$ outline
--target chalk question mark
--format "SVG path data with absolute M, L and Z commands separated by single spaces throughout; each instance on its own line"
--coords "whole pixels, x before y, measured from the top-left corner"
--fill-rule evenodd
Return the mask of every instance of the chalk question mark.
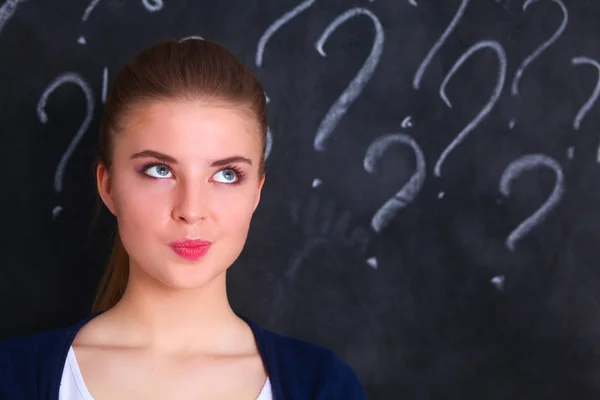
M 261 36 L 258 43 L 255 62 L 258 67 L 262 66 L 264 51 L 267 44 L 270 39 L 281 27 L 312 6 L 315 0 L 308 0 L 303 2 L 291 10 L 287 12 L 271 24 Z M 265 162 L 269 157 L 272 150 L 273 140 L 271 128 L 268 125 L 267 132 L 265 154 Z M 270 100 L 268 96 L 265 95 L 267 103 L 268 104 Z
M 386 151 L 393 144 L 397 144 L 408 145 L 413 150 L 416 160 L 416 166 L 413 174 L 407 183 L 378 209 L 371 220 L 371 226 L 375 232 L 379 232 L 387 226 L 399 210 L 405 207 L 412 202 L 421 189 L 425 181 L 426 175 L 426 163 L 424 155 L 421 149 L 417 143 L 411 136 L 401 133 L 393 133 L 384 135 L 374 140 L 367 150 L 364 158 L 363 165 L 366 171 L 372 174 L 376 172 L 376 164 Z
M 85 10 L 81 18 L 82 23 L 85 23 L 96 6 L 100 1 L 101 0 L 92 0 L 88 5 Z M 78 43 L 83 45 L 86 44 L 86 40 L 84 36 L 80 36 L 78 39 Z
M 563 18 L 561 24 L 552 36 L 535 49 L 533 53 L 526 57 L 517 70 L 512 81 L 511 90 L 512 97 L 519 96 L 519 84 L 522 76 L 526 68 L 535 60 L 555 42 L 556 42 L 565 30 L 568 23 L 568 11 L 567 9 L 561 0 L 550 0 L 559 5 L 563 14 Z M 530 5 L 541 0 L 526 0 L 522 8 L 525 12 Z M 515 125 L 515 119 L 512 119 L 508 126 L 512 129 Z
M 595 67 L 599 73 L 597 80 L 596 85 L 590 97 L 579 110 L 573 122 L 573 127 L 575 130 L 579 130 L 581 123 L 583 119 L 592 107 L 600 94 L 600 64 L 596 60 L 583 56 L 575 57 L 571 60 L 573 65 L 580 65 L 584 64 L 591 65 Z
M 433 58 L 437 53 L 457 26 L 470 0 L 462 0 L 459 8 L 448 26 L 439 39 L 434 44 L 421 63 L 415 74 L 413 82 L 413 89 L 419 89 L 422 78 L 428 66 Z
M 142 3 L 148 12 L 155 12 L 161 10 L 163 7 L 163 1 L 161 0 L 142 0 Z
M 4 4 L 0 8 L 0 33 L 3 28 L 8 21 L 14 14 L 18 6 L 23 0 L 6 0 Z
M 384 32 L 381 24 L 379 20 L 370 10 L 363 8 L 352 8 L 343 13 L 330 23 L 314 45 L 321 56 L 326 57 L 323 47 L 330 35 L 341 25 L 352 18 L 361 15 L 367 15 L 372 21 L 376 31 L 376 35 L 369 55 L 360 70 L 341 95 L 329 110 L 318 128 L 314 141 L 314 147 L 316 151 L 321 151 L 325 150 L 325 144 L 348 109 L 358 97 L 371 78 L 380 60 L 384 43 Z
M 573 122 L 573 127 L 575 130 L 579 130 L 582 121 L 589 111 L 592 108 L 600 94 L 600 63 L 593 59 L 583 56 L 578 57 L 574 57 L 572 60 L 572 64 L 577 65 L 585 64 L 594 66 L 598 70 L 599 74 L 597 80 L 596 85 L 589 99 L 584 104 L 580 109 L 575 118 Z M 600 164 L 600 145 L 597 150 L 596 161 Z
M 563 196 L 564 190 L 564 173 L 559 163 L 552 158 L 548 156 L 540 154 L 531 154 L 525 155 L 513 161 L 504 171 L 500 181 L 499 190 L 505 197 L 509 197 L 511 193 L 510 186 L 513 180 L 520 176 L 524 172 L 531 169 L 544 167 L 552 169 L 556 175 L 556 182 L 552 192 L 548 198 L 536 212 L 526 219 L 516 228 L 510 233 L 505 242 L 507 247 L 513 252 L 516 242 L 520 240 L 539 224 L 542 223 L 547 216 L 560 202 Z
M 441 84 L 439 93 L 441 98 L 449 108 L 453 107 L 445 92 L 446 87 L 448 83 L 468 58 L 472 56 L 475 52 L 488 48 L 494 51 L 497 55 L 499 66 L 498 75 L 495 87 L 487 103 L 482 109 L 463 129 L 445 149 L 437 161 L 434 168 L 434 172 L 437 177 L 441 177 L 441 168 L 446 159 L 449 155 L 477 126 L 490 112 L 498 100 L 504 85 L 507 65 L 506 53 L 502 46 L 496 41 L 489 41 L 485 40 L 474 44 L 458 59 L 446 76 Z
M 293 9 L 287 12 L 270 25 L 261 36 L 258 43 L 255 62 L 258 67 L 261 67 L 265 48 L 271 37 L 284 25 L 309 8 L 314 4 L 315 0 L 308 0 L 301 3 Z
M 86 100 L 86 114 L 84 119 L 64 154 L 61 158 L 56 170 L 54 180 L 54 187 L 57 192 L 62 192 L 64 173 L 68 162 L 89 126 L 93 117 L 94 107 L 94 102 L 92 89 L 85 79 L 78 74 L 73 72 L 67 72 L 59 75 L 54 80 L 44 91 L 38 102 L 36 111 L 39 119 L 44 124 L 48 122 L 48 117 L 45 111 L 46 104 L 49 97 L 56 89 L 65 84 L 70 83 L 78 85 L 84 93 Z M 53 218 L 56 218 L 62 209 L 61 205 L 53 208 Z

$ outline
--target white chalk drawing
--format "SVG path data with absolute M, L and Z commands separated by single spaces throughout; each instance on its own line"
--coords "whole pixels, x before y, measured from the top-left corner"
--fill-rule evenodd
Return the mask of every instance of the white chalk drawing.
M 270 39 L 281 27 L 306 10 L 314 4 L 315 0 L 308 0 L 301 3 L 293 9 L 287 12 L 270 25 L 260 38 L 258 43 L 255 61 L 256 65 L 260 67 L 262 64 L 265 47 Z
M 7 22 L 8 22 L 15 12 L 18 6 L 23 0 L 6 0 L 4 4 L 0 8 L 0 33 Z
M 497 275 L 499 276 L 494 276 L 490 281 L 497 289 L 501 291 L 504 289 L 505 283 L 505 276 L 503 275 Z
M 103 75 L 102 88 L 101 97 L 103 105 L 106 102 L 108 86 L 108 70 L 106 66 L 103 70 Z
M 341 25 L 350 19 L 362 15 L 368 16 L 373 22 L 376 32 L 375 38 L 369 55 L 360 70 L 341 95 L 329 110 L 318 128 L 314 141 L 314 147 L 316 151 L 321 151 L 325 150 L 325 144 L 348 109 L 358 97 L 371 78 L 379 62 L 383 50 L 384 40 L 384 32 L 381 24 L 379 20 L 372 12 L 367 9 L 361 8 L 354 8 L 348 10 L 333 20 L 316 42 L 315 47 L 318 52 L 324 57 L 326 56 L 323 46 L 331 34 Z
M 460 6 L 450 23 L 439 39 L 435 43 L 425 57 L 416 72 L 413 81 L 413 89 L 419 89 L 422 78 L 433 57 L 435 56 L 451 34 L 455 29 L 463 15 L 470 0 L 461 0 Z
M 301 267 L 312 254 L 316 250 L 324 247 L 329 255 L 334 257 L 335 261 L 340 262 L 337 258 L 341 248 L 348 248 L 361 253 L 365 252 L 370 238 L 368 232 L 360 227 L 354 228 L 350 227 L 352 215 L 350 210 L 341 207 L 332 200 L 324 197 L 313 191 L 307 202 L 295 201 L 291 203 L 292 218 L 294 223 L 300 225 L 301 232 L 307 238 L 302 247 L 292 255 L 286 274 L 286 279 L 294 280 Z
M 413 126 L 412 119 L 412 117 L 410 116 L 408 116 L 404 118 L 401 124 L 401 127 L 404 129 L 409 128 Z
M 563 14 L 563 18 L 560 25 L 553 35 L 539 46 L 527 57 L 526 57 L 517 70 L 513 79 L 511 87 L 511 92 L 513 96 L 517 96 L 519 93 L 519 84 L 525 69 L 555 42 L 556 42 L 561 35 L 565 30 L 568 23 L 568 11 L 567 9 L 561 0 L 550 0 L 559 5 Z M 522 8 L 525 12 L 531 4 L 541 0 L 526 0 Z
M 575 130 L 579 130 L 582 121 L 587 114 L 593 106 L 597 99 L 600 94 L 600 64 L 596 60 L 583 56 L 575 57 L 571 60 L 573 65 L 591 65 L 595 67 L 598 72 L 598 76 L 597 78 L 595 87 L 590 97 L 584 104 L 580 109 L 574 119 L 573 123 L 573 127 Z
M 267 126 L 266 144 L 265 153 L 265 162 L 269 157 L 272 151 L 273 143 L 273 135 L 270 126 Z M 265 98 L 266 104 L 269 104 L 270 100 L 270 99 L 265 92 Z
M 301 267 L 313 252 L 317 249 L 321 247 L 327 246 L 329 244 L 329 240 L 324 237 L 309 237 L 306 241 L 301 249 L 294 253 L 290 261 L 290 264 L 286 272 L 286 278 L 293 281 Z
M 179 42 L 182 42 L 188 40 L 205 40 L 204 37 L 197 35 L 189 35 L 179 40 Z
M 84 119 L 60 160 L 55 173 L 54 182 L 54 187 L 57 192 L 61 192 L 63 185 L 63 179 L 67 163 L 84 135 L 87 131 L 93 116 L 95 104 L 91 87 L 82 76 L 73 72 L 66 72 L 57 76 L 44 91 L 38 102 L 36 111 L 39 119 L 44 124 L 48 122 L 48 117 L 45 111 L 46 104 L 51 94 L 62 85 L 70 83 L 74 84 L 80 87 L 85 96 L 86 104 L 86 111 Z M 58 215 L 57 208 L 52 212 L 55 217 Z
M 546 201 L 537 210 L 510 233 L 506 240 L 506 245 L 511 251 L 515 249 L 516 243 L 528 234 L 533 229 L 544 221 L 548 215 L 560 202 L 563 196 L 565 184 L 563 171 L 559 163 L 549 156 L 541 154 L 531 154 L 520 157 L 512 162 L 504 171 L 500 181 L 499 190 L 505 197 L 509 197 L 511 193 L 511 183 L 524 172 L 532 169 L 541 168 L 550 168 L 555 172 L 556 178 L 556 182 L 552 192 Z
M 419 146 L 413 138 L 408 135 L 400 133 L 382 135 L 371 144 L 367 150 L 363 163 L 365 170 L 372 174 L 376 172 L 376 166 L 377 162 L 391 145 L 396 144 L 409 145 L 414 152 L 416 160 L 416 164 L 415 171 L 407 183 L 377 210 L 371 221 L 371 226 L 375 232 L 380 232 L 389 224 L 399 210 L 405 207 L 412 202 L 423 186 L 426 176 L 426 163 L 424 155 Z
M 142 0 L 142 3 L 148 12 L 156 12 L 162 9 L 163 7 L 163 1 L 161 0 Z
M 505 51 L 501 45 L 495 41 L 484 40 L 476 43 L 469 48 L 456 62 L 452 68 L 448 73 L 441 84 L 439 94 L 448 107 L 452 109 L 452 105 L 445 92 L 446 87 L 448 83 L 464 62 L 476 52 L 485 49 L 491 49 L 496 53 L 499 65 L 498 74 L 496 85 L 487 103 L 482 109 L 463 129 L 445 149 L 437 161 L 434 168 L 434 172 L 437 177 L 441 176 L 441 168 L 446 159 L 449 155 L 478 125 L 490 112 L 498 100 L 502 91 L 505 81 L 507 65 L 507 60 Z
M 265 150 L 265 161 L 268 160 L 269 156 L 271 155 L 273 144 L 273 136 L 270 127 L 267 127 L 266 143 Z
M 378 269 L 378 261 L 376 257 L 369 257 L 366 261 L 369 266 L 374 269 Z
M 85 23 L 89 17 L 91 13 L 95 8 L 96 6 L 100 1 L 101 0 L 92 0 L 86 8 L 81 18 L 82 23 Z M 84 36 L 80 36 L 78 39 L 78 43 L 82 45 L 86 44 L 86 40 Z
M 87 7 L 84 12 L 81 18 L 82 22 L 84 22 L 87 20 L 89 16 L 96 6 L 100 1 L 101 0 L 92 0 Z

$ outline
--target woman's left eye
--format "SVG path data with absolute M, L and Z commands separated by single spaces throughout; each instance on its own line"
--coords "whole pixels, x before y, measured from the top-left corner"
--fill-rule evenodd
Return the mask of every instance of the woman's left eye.
M 235 183 L 239 178 L 237 172 L 232 169 L 225 169 L 218 171 L 214 176 L 214 177 L 217 182 L 224 183 Z

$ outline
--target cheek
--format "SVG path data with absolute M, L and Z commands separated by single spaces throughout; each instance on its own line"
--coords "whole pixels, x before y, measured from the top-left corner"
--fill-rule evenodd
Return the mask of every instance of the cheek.
M 138 228 L 137 232 L 146 232 L 148 231 L 140 228 L 146 227 L 155 224 L 160 221 L 159 216 L 164 215 L 167 211 L 169 191 L 169 182 L 155 182 L 151 184 L 143 179 L 127 176 L 125 176 L 117 182 L 116 191 L 117 195 L 115 205 L 117 216 L 119 223 L 123 229 Z
M 242 188 L 220 188 L 215 191 L 213 201 L 213 216 L 220 228 L 229 231 L 235 231 L 241 234 L 245 235 L 249 225 L 254 209 L 257 193 L 257 188 L 248 187 Z

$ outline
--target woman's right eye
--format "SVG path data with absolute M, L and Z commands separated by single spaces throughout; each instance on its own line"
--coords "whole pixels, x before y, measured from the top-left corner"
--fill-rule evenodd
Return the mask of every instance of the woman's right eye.
M 161 179 L 162 178 L 171 178 L 172 174 L 168 166 L 161 164 L 157 165 L 155 165 L 148 168 L 144 171 L 145 173 L 146 174 L 152 177 Z

